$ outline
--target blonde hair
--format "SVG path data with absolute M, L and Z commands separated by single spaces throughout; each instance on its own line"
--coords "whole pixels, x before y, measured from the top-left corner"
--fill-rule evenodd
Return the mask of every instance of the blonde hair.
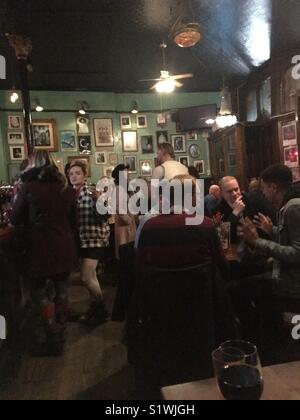
M 29 158 L 29 166 L 32 168 L 43 169 L 48 168 L 52 168 L 57 179 L 63 186 L 64 190 L 68 185 L 67 180 L 65 176 L 60 172 L 56 163 L 54 159 L 50 153 L 48 151 L 44 150 L 34 150 L 30 157 Z

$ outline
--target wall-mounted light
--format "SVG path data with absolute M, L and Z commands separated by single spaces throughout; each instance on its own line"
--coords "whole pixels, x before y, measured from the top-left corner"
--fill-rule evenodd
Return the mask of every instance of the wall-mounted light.
M 131 113 L 134 114 L 138 114 L 139 110 L 138 111 L 138 106 L 137 101 L 134 101 L 132 105 L 132 108 Z
M 13 88 L 12 92 L 11 90 L 10 99 L 11 103 L 15 103 L 17 102 L 19 98 L 19 94 L 16 91 L 14 87 Z
M 36 112 L 43 112 L 44 108 L 43 107 L 40 103 L 41 102 L 37 99 L 35 99 L 35 108 Z
M 80 105 L 80 107 L 78 111 L 79 114 L 82 115 L 86 115 L 88 107 L 89 107 L 87 103 L 88 102 L 83 101 L 85 102 L 81 102 Z

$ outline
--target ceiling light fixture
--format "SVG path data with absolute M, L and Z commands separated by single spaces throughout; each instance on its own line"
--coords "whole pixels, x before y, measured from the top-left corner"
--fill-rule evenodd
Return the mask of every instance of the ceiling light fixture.
M 174 80 L 172 79 L 167 79 L 161 81 L 156 84 L 155 89 L 158 93 L 170 93 L 174 92 L 176 85 Z
M 182 23 L 175 28 L 175 29 L 173 37 L 174 41 L 179 47 L 184 48 L 189 48 L 193 47 L 198 43 L 199 43 L 202 38 L 202 34 L 201 32 L 200 25 L 197 23 L 188 23 L 186 24 Z
M 202 38 L 201 26 L 196 20 L 195 13 L 194 13 L 191 0 L 182 0 L 179 4 L 178 17 L 173 26 L 170 34 L 170 38 L 174 40 L 175 44 L 182 48 L 190 48 L 195 46 Z
M 35 106 L 36 104 L 35 108 L 36 112 L 43 112 L 44 108 L 43 107 L 40 103 L 38 99 L 35 99 Z
M 221 106 L 219 114 L 216 120 L 217 125 L 221 128 L 224 128 L 232 126 L 236 124 L 238 120 L 237 119 L 236 115 L 232 114 L 231 94 L 228 88 L 224 86 L 221 90 Z

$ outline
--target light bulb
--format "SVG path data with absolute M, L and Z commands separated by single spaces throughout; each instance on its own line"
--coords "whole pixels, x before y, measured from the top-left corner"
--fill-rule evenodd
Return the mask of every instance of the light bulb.
M 226 115 L 219 115 L 216 120 L 217 125 L 221 128 L 229 127 L 235 125 L 237 122 L 237 117 L 234 115 L 230 114 Z
M 156 87 L 155 88 L 158 93 L 172 93 L 175 89 L 175 84 L 174 80 L 170 79 L 166 79 L 168 80 L 163 80 L 157 83 Z
M 213 125 L 215 122 L 215 120 L 211 118 L 212 119 L 208 119 L 206 122 L 207 125 Z
M 39 103 L 36 107 L 36 111 L 38 112 L 42 112 L 44 109 Z
M 10 101 L 13 103 L 15 103 L 19 98 L 19 96 L 17 92 L 13 91 L 10 97 Z

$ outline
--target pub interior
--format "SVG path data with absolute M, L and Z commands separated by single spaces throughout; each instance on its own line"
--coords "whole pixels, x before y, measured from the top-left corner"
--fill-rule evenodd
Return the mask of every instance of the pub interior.
M 107 0 L 89 1 L 1 0 L 0 13 L 0 400 L 210 400 L 300 399 L 300 211 L 299 132 L 300 86 L 300 2 L 289 0 Z M 200 207 L 205 217 L 197 218 Z M 160 188 L 153 187 L 158 179 Z

